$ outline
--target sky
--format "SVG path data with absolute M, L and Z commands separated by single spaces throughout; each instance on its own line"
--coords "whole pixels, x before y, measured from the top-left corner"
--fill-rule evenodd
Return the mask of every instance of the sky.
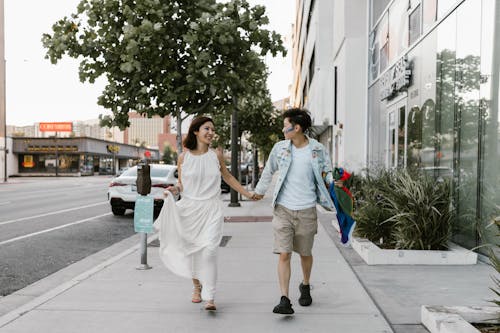
M 44 59 L 45 53 L 41 43 L 42 33 L 50 33 L 52 24 L 58 20 L 75 12 L 80 0 L 4 0 L 5 10 L 5 48 L 6 70 L 6 111 L 7 125 L 31 125 L 36 122 L 55 122 L 96 119 L 99 114 L 105 114 L 109 112 L 97 104 L 97 98 L 105 85 L 104 79 L 92 84 L 80 82 L 78 76 L 78 60 L 65 57 L 54 66 L 48 59 Z M 290 39 L 292 24 L 295 12 L 295 0 L 247 0 L 252 5 L 261 4 L 266 6 L 270 23 L 266 28 L 277 31 L 286 39 L 287 57 L 266 57 L 265 61 L 271 73 L 268 82 L 268 86 L 273 102 L 288 96 L 288 87 L 292 79 Z

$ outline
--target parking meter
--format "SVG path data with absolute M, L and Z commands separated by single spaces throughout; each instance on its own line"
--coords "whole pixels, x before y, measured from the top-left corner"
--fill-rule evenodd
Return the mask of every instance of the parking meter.
M 136 182 L 137 188 L 137 192 L 142 195 L 146 195 L 150 193 L 151 191 L 151 183 L 150 170 L 150 166 L 146 164 L 139 164 L 137 168 L 137 177 Z

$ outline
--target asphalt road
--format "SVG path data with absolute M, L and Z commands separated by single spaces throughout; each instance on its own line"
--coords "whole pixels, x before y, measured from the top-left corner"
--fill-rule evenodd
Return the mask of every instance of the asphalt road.
M 0 296 L 5 296 L 111 245 L 135 234 L 133 227 L 133 212 L 128 210 L 125 216 L 117 217 L 113 216 L 106 198 L 107 187 L 111 179 L 111 176 L 92 176 L 94 177 L 55 178 L 51 177 L 27 178 L 13 178 L 7 183 L 0 183 Z

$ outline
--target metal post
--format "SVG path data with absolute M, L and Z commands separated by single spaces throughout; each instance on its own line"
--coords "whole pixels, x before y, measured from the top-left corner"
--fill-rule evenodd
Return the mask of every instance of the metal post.
M 140 270 L 148 270 L 152 268 L 152 267 L 148 265 L 147 260 L 147 234 L 145 233 L 139 233 L 141 234 L 140 245 L 140 252 L 141 264 L 135 269 Z
M 56 157 L 55 162 L 55 176 L 58 177 L 58 163 L 59 165 L 58 158 L 58 153 L 57 136 L 57 132 L 55 132 L 55 140 L 54 138 L 55 144 L 55 153 Z
M 4 150 L 3 148 L 4 156 L 4 182 L 7 182 L 8 178 L 8 174 L 7 169 L 8 168 L 7 157 L 8 150 L 7 149 L 7 127 L 6 123 L 7 119 L 6 112 L 6 71 L 5 48 L 4 23 L 4 0 L 0 0 L 0 90 L 0 125 L 3 120 L 3 126 L 0 130 L 0 134 L 3 134 L 4 138 Z
M 241 179 L 237 176 L 239 175 L 238 168 L 238 154 L 239 150 L 238 143 L 238 123 L 237 104 L 236 97 L 233 96 L 233 106 L 231 124 L 231 174 L 237 179 Z M 242 205 L 238 201 L 238 193 L 234 189 L 230 188 L 230 194 L 231 199 L 230 200 L 229 207 L 238 207 Z

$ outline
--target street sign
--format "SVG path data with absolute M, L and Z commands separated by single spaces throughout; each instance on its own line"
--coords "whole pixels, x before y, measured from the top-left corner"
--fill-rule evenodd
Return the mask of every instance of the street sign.
M 39 124 L 39 131 L 44 132 L 72 132 L 73 128 L 72 129 L 73 123 L 71 122 L 42 122 L 40 123 Z
M 153 233 L 153 198 L 148 196 L 138 196 L 135 203 L 134 212 L 134 228 L 135 232 L 146 233 Z

